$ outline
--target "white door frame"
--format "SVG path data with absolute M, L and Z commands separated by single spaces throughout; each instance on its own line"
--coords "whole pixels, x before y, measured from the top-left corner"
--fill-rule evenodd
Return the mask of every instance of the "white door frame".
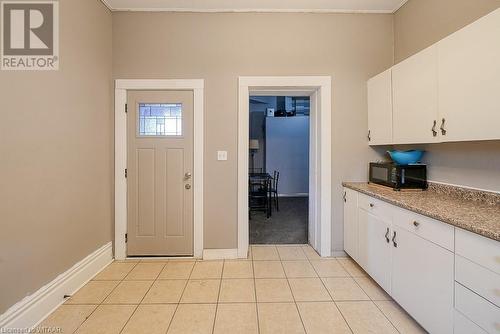
M 264 76 L 260 77 L 253 76 L 249 77 L 239 77 L 238 133 L 238 257 L 247 258 L 249 242 L 248 200 L 249 120 L 249 95 L 276 95 L 276 91 L 288 95 L 311 95 L 310 143 L 309 212 L 310 229 L 309 236 L 311 244 L 319 253 L 322 257 L 331 256 L 331 155 L 331 76 L 290 76 L 274 77 Z
M 127 184 L 124 172 L 127 167 L 127 119 L 125 109 L 128 90 L 184 90 L 193 91 L 194 95 L 194 140 L 193 155 L 194 159 L 193 180 L 193 216 L 194 226 L 193 243 L 194 247 L 193 252 L 194 257 L 201 258 L 203 253 L 203 167 L 204 145 L 204 79 L 198 79 L 130 80 L 124 80 L 120 79 L 115 81 L 115 201 L 115 226 L 114 255 L 116 260 L 122 260 L 127 257 L 126 250 L 125 235 L 127 231 Z

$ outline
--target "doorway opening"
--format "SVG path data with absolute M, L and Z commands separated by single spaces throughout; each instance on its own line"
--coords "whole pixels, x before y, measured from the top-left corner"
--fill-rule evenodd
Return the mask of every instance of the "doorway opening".
M 250 147 L 250 97 L 278 96 L 283 97 L 309 97 L 310 114 L 309 119 L 309 141 L 308 178 L 307 241 L 321 256 L 326 257 L 331 255 L 331 176 L 332 172 L 331 167 L 331 76 L 288 76 L 284 77 L 239 77 L 238 129 L 238 257 L 247 258 L 250 241 L 249 193 L 251 181 L 250 176 L 250 170 L 252 161 Z M 272 180 L 275 173 L 273 169 L 272 174 L 263 177 Z M 256 147 L 256 143 L 252 141 L 252 147 Z
M 309 178 L 310 96 L 257 96 L 251 95 L 249 101 L 249 195 L 249 238 L 250 244 L 308 244 Z

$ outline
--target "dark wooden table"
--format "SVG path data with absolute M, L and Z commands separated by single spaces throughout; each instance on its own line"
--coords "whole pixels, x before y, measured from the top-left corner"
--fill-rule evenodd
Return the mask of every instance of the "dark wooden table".
M 265 181 L 273 179 L 272 178 L 272 176 L 268 173 L 249 173 L 249 181 L 252 182 L 261 182 Z

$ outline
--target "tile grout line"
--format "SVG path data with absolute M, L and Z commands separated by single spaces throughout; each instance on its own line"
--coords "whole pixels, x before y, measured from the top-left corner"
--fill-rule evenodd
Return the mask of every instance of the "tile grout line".
M 213 323 L 212 328 L 212 333 L 214 333 L 215 329 L 216 322 L 217 318 L 218 309 L 220 297 L 221 288 L 222 284 L 222 279 L 224 271 L 225 264 L 226 260 L 223 260 L 222 263 L 222 269 L 220 275 L 219 285 L 215 311 Z
M 190 271 L 187 279 L 178 301 L 176 304 L 176 306 L 171 319 L 169 323 L 165 332 L 165 334 L 168 333 L 173 321 L 180 304 L 180 300 L 181 300 L 186 288 L 192 273 L 196 264 L 196 261 L 195 261 Z
M 122 279 L 118 280 L 109 280 L 112 281 L 117 281 L 119 282 L 103 299 L 100 303 L 98 303 L 94 310 L 88 315 L 85 319 L 72 333 L 76 333 L 83 324 L 88 321 L 88 320 L 103 303 L 107 298 L 125 279 L 132 270 L 137 266 L 140 261 L 136 262 L 135 262 L 134 266 L 124 275 Z M 113 263 L 115 263 L 116 261 L 111 262 L 106 268 L 104 268 L 101 272 Z M 93 278 L 98 275 L 97 274 L 93 277 Z M 93 304 L 91 305 L 95 305 L 97 304 Z M 118 263 L 120 263 L 120 262 L 116 262 Z M 93 280 L 92 278 L 91 281 Z M 74 304 L 77 305 L 79 304 Z
M 399 334 L 400 332 L 398 329 L 388 317 L 378 306 L 375 302 L 376 300 L 373 299 L 367 292 L 359 283 L 356 279 L 357 278 L 366 278 L 370 280 L 372 278 L 368 275 L 362 276 L 355 276 L 350 273 L 349 273 L 351 276 L 356 285 L 364 292 L 369 299 L 369 300 L 379 311 L 387 320 Z M 355 262 L 352 258 L 348 258 L 352 261 Z M 379 285 L 380 289 L 383 289 L 380 287 Z M 356 265 L 358 265 L 357 262 Z
M 385 313 L 377 304 L 377 303 L 374 302 L 376 301 L 372 301 L 375 306 L 384 316 L 394 328 L 398 333 L 401 333 L 399 329 L 396 326 L 389 318 Z
M 121 329 L 119 333 L 122 333 L 125 328 L 129 322 L 130 320 L 137 311 L 137 310 L 143 301 L 146 296 L 149 292 L 163 270 L 164 268 L 167 264 L 167 262 L 165 262 L 162 267 L 158 272 L 158 273 L 155 278 L 152 282 L 148 289 L 139 302 L 136 306 L 134 310 L 129 317 Z M 146 263 L 150 263 L 148 262 L 143 262 Z M 141 262 L 139 263 L 142 263 L 142 259 Z
M 252 259 L 251 257 L 250 261 L 251 260 L 253 276 L 254 286 L 255 307 L 256 311 L 257 323 L 257 333 L 260 334 L 260 321 L 259 316 L 258 305 L 256 289 L 256 278 L 254 265 L 253 254 L 253 250 L 251 250 Z
M 332 295 L 329 290 L 326 286 L 324 282 L 322 276 L 321 278 L 318 272 L 317 272 L 315 267 L 314 267 L 311 262 L 311 265 L 317 274 L 322 284 L 326 290 L 332 300 L 332 302 L 335 307 L 338 311 L 345 323 L 349 329 L 351 333 L 355 333 L 354 332 L 344 315 L 341 311 Z M 338 260 L 335 259 L 339 264 L 342 268 L 344 268 L 343 267 Z M 349 274 L 350 276 L 350 274 L 346 269 L 347 274 Z
M 290 285 L 289 278 L 285 270 L 285 278 L 291 294 L 293 299 L 293 303 L 295 306 L 297 312 L 305 333 L 307 332 L 302 316 L 298 307 L 297 302 L 294 295 Z M 301 247 L 299 247 L 300 251 L 304 254 L 305 257 L 305 252 L 303 251 Z M 281 256 L 278 250 L 278 254 L 280 257 L 281 260 Z M 306 258 L 307 260 L 307 255 Z M 281 262 L 283 261 L 282 259 Z

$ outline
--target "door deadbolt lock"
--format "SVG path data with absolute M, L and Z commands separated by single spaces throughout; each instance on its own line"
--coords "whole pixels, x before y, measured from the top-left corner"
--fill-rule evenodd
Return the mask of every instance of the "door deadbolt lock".
M 187 190 L 191 189 L 191 185 L 190 184 L 186 184 L 185 187 L 185 189 L 189 189 Z

